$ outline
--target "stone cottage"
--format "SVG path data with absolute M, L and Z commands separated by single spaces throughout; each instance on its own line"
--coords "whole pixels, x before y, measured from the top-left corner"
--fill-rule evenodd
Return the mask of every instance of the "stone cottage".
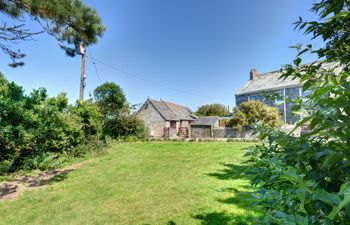
M 154 138 L 169 138 L 182 137 L 186 138 L 190 137 L 190 124 L 196 117 L 190 109 L 184 106 L 173 103 L 166 101 L 161 100 L 159 101 L 148 98 L 146 101 L 136 113 L 136 116 L 142 120 L 143 120 L 148 133 L 148 136 Z
M 309 91 L 302 92 L 302 85 L 299 79 L 292 79 L 290 76 L 285 79 L 280 79 L 282 72 L 281 70 L 269 72 L 263 74 L 259 74 L 255 68 L 250 71 L 249 81 L 235 94 L 236 100 L 236 106 L 240 105 L 242 102 L 255 100 L 260 101 L 270 106 L 278 108 L 281 114 L 282 119 L 285 123 L 289 124 L 293 124 L 299 119 L 297 115 L 293 115 L 291 111 L 293 104 L 290 100 L 298 98 L 302 98 L 308 95 Z M 332 63 L 323 64 L 322 68 L 327 69 L 332 68 L 336 66 L 336 64 Z M 336 73 L 339 73 L 341 69 L 338 65 Z M 272 95 L 278 96 L 277 97 L 271 98 Z

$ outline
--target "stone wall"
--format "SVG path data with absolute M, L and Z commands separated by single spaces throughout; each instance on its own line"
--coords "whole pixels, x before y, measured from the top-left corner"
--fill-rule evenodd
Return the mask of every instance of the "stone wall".
M 257 136 L 257 135 L 252 133 L 252 131 L 237 131 L 231 128 L 226 127 L 224 128 L 214 128 L 213 131 L 213 137 L 216 138 L 256 138 Z
M 231 128 L 225 127 L 218 128 L 214 128 L 210 126 L 207 126 L 193 125 L 191 131 L 191 138 L 249 138 L 256 138 L 257 136 L 258 135 L 252 133 L 252 131 L 237 131 Z
M 141 119 L 144 123 L 146 130 L 147 128 L 148 136 L 151 137 L 155 137 L 159 138 L 164 136 L 164 127 L 166 127 L 166 123 L 165 120 L 153 106 L 153 105 L 146 102 L 137 113 L 136 116 Z

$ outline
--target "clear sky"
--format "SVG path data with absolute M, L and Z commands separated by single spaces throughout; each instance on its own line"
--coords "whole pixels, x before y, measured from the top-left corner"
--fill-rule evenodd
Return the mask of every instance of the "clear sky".
M 148 97 L 167 100 L 188 106 L 194 110 L 200 105 L 208 103 L 221 103 L 232 107 L 235 101 L 234 94 L 248 79 L 250 69 L 254 67 L 261 73 L 279 69 L 283 64 L 291 63 L 297 51 L 287 47 L 298 43 L 307 44 L 311 39 L 294 30 L 293 23 L 301 16 L 308 20 L 316 18 L 308 11 L 314 1 L 308 0 L 116 0 L 86 0 L 85 2 L 97 10 L 107 28 L 106 32 L 96 45 L 90 47 L 88 53 L 97 59 L 96 63 L 99 79 L 90 57 L 87 61 L 87 76 L 86 97 L 102 82 L 113 81 L 122 87 L 130 103 L 134 104 L 141 103 Z M 47 88 L 51 96 L 65 91 L 71 102 L 75 102 L 79 95 L 80 65 L 80 57 L 71 58 L 66 56 L 52 37 L 44 34 L 37 37 L 36 40 L 15 45 L 27 54 L 24 67 L 13 69 L 8 67 L 9 59 L 0 52 L 0 70 L 8 79 L 21 85 L 28 91 L 43 86 Z M 305 58 L 306 63 L 315 59 L 310 56 Z M 29 28 L 35 29 L 35 25 L 29 22 Z M 320 44 L 318 40 L 314 44 Z

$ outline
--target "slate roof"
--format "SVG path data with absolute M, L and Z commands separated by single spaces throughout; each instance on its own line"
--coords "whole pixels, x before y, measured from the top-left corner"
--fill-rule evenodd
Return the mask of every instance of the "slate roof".
M 205 117 L 200 117 L 196 119 L 193 121 L 192 121 L 191 125 L 201 125 L 214 126 L 215 124 L 220 118 L 219 116 L 207 116 Z
M 236 95 L 252 93 L 269 90 L 278 89 L 286 87 L 301 86 L 300 81 L 299 79 L 294 79 L 294 80 L 290 77 L 288 77 L 284 80 L 278 78 L 282 75 L 282 71 L 273 71 L 271 72 L 266 73 L 262 74 L 259 74 L 257 78 L 248 81 L 236 94 Z
M 298 78 L 293 80 L 291 77 L 287 77 L 285 80 L 281 79 L 279 79 L 282 74 L 282 70 L 277 70 L 279 71 L 274 71 L 265 73 L 263 74 L 259 74 L 257 78 L 248 81 L 236 94 L 237 95 L 253 93 L 264 91 L 273 90 L 289 87 L 293 87 L 302 86 L 299 79 Z M 328 63 L 322 65 L 323 70 L 324 69 L 328 69 L 336 66 L 338 64 L 336 63 Z M 339 73 L 342 68 L 341 66 L 338 66 L 336 73 Z
M 188 120 L 193 121 L 196 117 L 189 108 L 184 106 L 169 102 L 161 100 L 161 101 L 154 100 L 152 99 L 147 99 L 165 119 L 166 120 Z

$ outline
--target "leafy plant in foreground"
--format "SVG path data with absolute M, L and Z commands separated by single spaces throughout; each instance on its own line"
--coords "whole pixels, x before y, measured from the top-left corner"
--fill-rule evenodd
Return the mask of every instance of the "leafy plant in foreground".
M 345 0 L 322 0 L 315 3 L 312 10 L 318 14 L 320 21 L 305 22 L 301 19 L 296 23 L 297 27 L 314 36 L 323 38 L 325 44 L 321 49 L 313 50 L 311 45 L 301 50 L 294 61 L 294 66 L 289 65 L 285 67 L 283 78 L 287 76 L 300 79 L 303 84 L 303 91 L 310 90 L 311 94 L 305 99 L 300 99 L 294 107 L 294 111 L 302 110 L 305 115 L 297 125 L 297 127 L 308 124 L 310 129 L 310 133 L 303 133 L 298 137 L 268 128 L 260 128 L 262 138 L 265 142 L 251 148 L 247 153 L 254 166 L 252 183 L 260 187 L 257 197 L 257 203 L 263 207 L 266 213 L 257 221 L 262 224 L 349 224 L 350 218 L 350 95 L 349 45 L 350 35 L 347 29 L 350 25 L 350 2 Z M 301 55 L 307 52 L 315 53 L 322 61 L 306 65 L 301 65 Z

